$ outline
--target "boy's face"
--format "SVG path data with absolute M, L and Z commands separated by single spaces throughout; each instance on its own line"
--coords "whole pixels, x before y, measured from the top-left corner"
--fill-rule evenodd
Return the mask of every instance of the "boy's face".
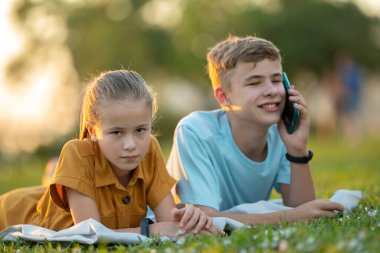
M 230 76 L 230 88 L 225 90 L 227 101 L 231 105 L 227 107 L 231 109 L 230 113 L 231 117 L 266 127 L 279 122 L 285 105 L 285 89 L 282 82 L 282 67 L 280 62 L 266 59 L 256 63 L 238 62 L 233 72 Z

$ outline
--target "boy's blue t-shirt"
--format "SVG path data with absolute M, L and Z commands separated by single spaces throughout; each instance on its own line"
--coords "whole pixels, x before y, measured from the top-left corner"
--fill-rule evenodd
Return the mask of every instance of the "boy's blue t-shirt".
M 286 148 L 279 135 L 276 124 L 268 128 L 268 138 L 267 142 L 268 148 L 267 158 L 262 162 L 255 162 L 251 160 L 242 153 L 233 140 L 226 112 L 220 109 L 215 111 L 203 112 L 199 111 L 192 113 L 180 121 L 175 131 L 173 147 L 167 165 L 170 174 L 179 181 L 176 186 L 176 191 L 182 203 L 190 203 L 196 205 L 202 205 L 214 208 L 218 211 L 223 211 L 243 203 L 251 203 L 263 200 L 268 200 L 273 187 L 279 192 L 279 183 L 290 184 L 290 163 L 285 159 Z

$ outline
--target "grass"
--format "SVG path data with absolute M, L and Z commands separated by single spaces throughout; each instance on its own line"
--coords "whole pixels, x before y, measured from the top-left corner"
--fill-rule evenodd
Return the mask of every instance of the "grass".
M 143 243 L 139 245 L 83 245 L 75 243 L 64 244 L 46 243 L 39 244 L 22 241 L 16 243 L 0 242 L 0 252 L 123 252 L 127 251 L 136 252 L 243 252 L 377 252 L 380 245 L 380 156 L 379 148 L 380 138 L 371 137 L 354 146 L 342 140 L 336 139 L 331 140 L 311 139 L 309 147 L 316 153 L 311 165 L 318 198 L 328 198 L 338 189 L 362 190 L 364 195 L 357 208 L 350 212 L 345 212 L 341 217 L 323 218 L 309 222 L 287 223 L 268 225 L 247 226 L 234 231 L 230 235 L 225 237 L 194 236 L 182 237 L 175 242 L 162 242 L 158 239 L 150 243 Z M 0 163 L 0 194 L 17 187 L 39 184 L 45 162 L 47 158 L 32 157 L 17 161 Z M 164 147 L 165 157 L 170 149 Z M 273 193 L 272 198 L 278 198 L 279 194 Z

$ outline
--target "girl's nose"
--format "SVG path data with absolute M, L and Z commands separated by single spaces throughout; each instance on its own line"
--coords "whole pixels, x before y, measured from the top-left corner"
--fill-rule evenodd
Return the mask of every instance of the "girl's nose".
M 136 143 L 134 139 L 133 135 L 126 135 L 123 141 L 123 149 L 128 150 L 132 150 L 136 148 Z

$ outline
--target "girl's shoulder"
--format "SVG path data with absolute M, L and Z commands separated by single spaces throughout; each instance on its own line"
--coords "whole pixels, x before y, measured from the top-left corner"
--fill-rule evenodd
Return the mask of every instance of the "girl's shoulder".
M 94 148 L 95 144 L 92 140 L 88 139 L 81 140 L 79 139 L 74 139 L 65 143 L 65 144 L 62 149 L 62 153 L 64 152 L 68 152 L 70 153 L 75 152 L 83 156 L 93 155 L 96 153 L 95 152 Z
M 147 155 L 152 154 L 158 153 L 161 154 L 162 152 L 161 146 L 155 135 L 151 134 L 150 139 L 150 143 L 149 148 L 147 154 Z

